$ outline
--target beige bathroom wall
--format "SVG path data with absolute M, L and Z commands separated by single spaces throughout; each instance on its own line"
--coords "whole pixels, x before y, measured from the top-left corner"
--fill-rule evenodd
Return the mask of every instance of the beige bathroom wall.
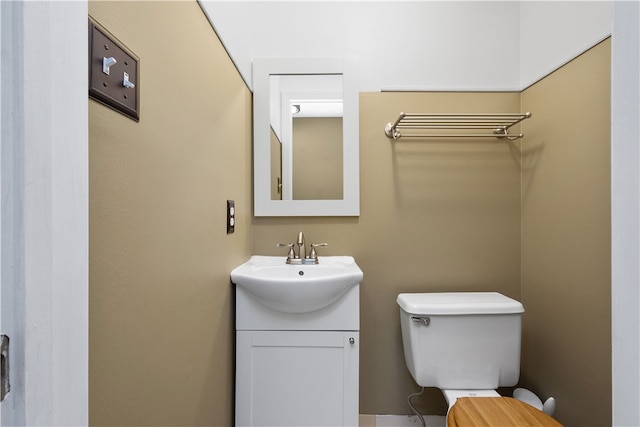
M 523 92 L 522 99 L 523 109 L 534 112 L 534 117 L 523 125 L 526 134 L 522 156 L 522 300 L 527 310 L 523 322 L 523 358 L 522 383 L 544 398 L 553 395 L 557 401 L 556 418 L 567 426 L 605 426 L 611 424 L 611 287 L 610 270 L 610 40 L 606 40 Z
M 294 118 L 293 123 L 293 200 L 338 200 L 343 198 L 343 121 L 341 117 L 310 117 L 308 118 Z
M 90 425 L 150 426 L 173 425 L 231 426 L 233 413 L 233 348 L 232 293 L 228 272 L 251 254 L 251 96 L 196 1 L 89 1 L 89 13 L 140 58 L 140 120 L 139 124 L 97 102 L 89 101 L 90 188 L 90 299 L 89 303 L 90 357 Z M 236 200 L 236 234 L 226 235 L 226 199 Z
M 514 112 L 520 109 L 520 93 L 361 93 L 360 98 L 360 142 L 361 216 L 353 218 L 254 218 L 254 254 L 286 255 L 284 249 L 275 247 L 276 242 L 293 242 L 298 231 L 304 231 L 307 242 L 327 242 L 329 246 L 318 251 L 322 255 L 353 255 L 364 272 L 361 295 L 360 412 L 364 414 L 408 414 L 407 396 L 418 389 L 406 368 L 401 342 L 398 307 L 395 301 L 399 292 L 463 291 L 497 291 L 520 299 L 520 165 L 518 144 L 494 139 L 437 141 L 389 140 L 384 133 L 385 124 L 396 119 L 400 112 Z M 415 399 L 419 409 L 426 414 L 445 414 L 444 398 L 435 390 L 429 390 L 424 398 Z

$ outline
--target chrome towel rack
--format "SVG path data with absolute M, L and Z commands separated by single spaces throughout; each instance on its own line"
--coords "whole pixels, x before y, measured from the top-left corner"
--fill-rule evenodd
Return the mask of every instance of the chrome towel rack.
M 390 138 L 397 140 L 403 137 L 436 138 L 466 138 L 470 137 L 477 138 L 489 137 L 506 138 L 510 140 L 516 140 L 522 138 L 524 134 L 510 135 L 509 129 L 523 120 L 531 117 L 531 112 L 523 113 L 465 114 L 446 114 L 442 113 L 426 114 L 401 113 L 396 121 L 385 126 L 385 134 Z M 439 132 L 445 130 L 453 130 L 458 132 Z M 420 132 L 424 130 L 429 132 Z

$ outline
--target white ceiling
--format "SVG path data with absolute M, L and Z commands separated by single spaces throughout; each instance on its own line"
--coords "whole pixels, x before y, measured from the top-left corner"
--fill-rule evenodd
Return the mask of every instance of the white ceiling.
M 285 57 L 350 57 L 359 60 L 359 91 L 400 90 L 521 90 L 608 36 L 611 31 L 611 3 L 607 1 L 465 1 L 237 1 L 200 0 L 202 7 L 246 82 L 251 89 L 251 63 L 254 58 Z

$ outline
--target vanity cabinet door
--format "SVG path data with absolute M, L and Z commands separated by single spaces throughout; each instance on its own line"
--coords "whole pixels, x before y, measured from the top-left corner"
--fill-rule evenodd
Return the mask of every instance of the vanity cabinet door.
M 351 331 L 236 331 L 236 426 L 326 426 L 358 426 L 358 405 L 359 333 Z

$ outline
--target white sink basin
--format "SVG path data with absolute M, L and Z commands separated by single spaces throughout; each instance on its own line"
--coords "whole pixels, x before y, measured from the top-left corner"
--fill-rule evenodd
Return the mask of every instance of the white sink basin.
M 289 313 L 302 313 L 315 311 L 330 305 L 336 301 L 352 287 L 361 282 L 364 274 L 351 256 L 324 256 L 318 257 L 319 264 L 313 265 L 296 265 L 286 264 L 286 257 L 266 256 L 252 256 L 247 262 L 237 267 L 231 273 L 231 281 L 246 290 L 266 306 L 274 310 Z

